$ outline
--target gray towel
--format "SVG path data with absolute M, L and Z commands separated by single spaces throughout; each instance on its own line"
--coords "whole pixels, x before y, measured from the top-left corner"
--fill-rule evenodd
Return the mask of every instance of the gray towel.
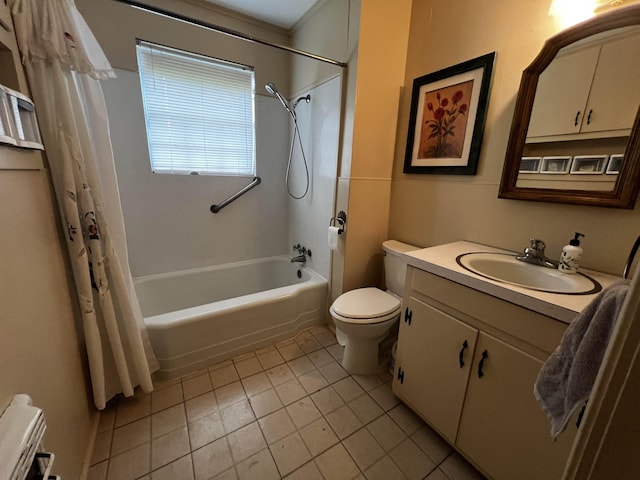
M 534 396 L 551 421 L 551 435 L 554 440 L 563 431 L 574 412 L 586 402 L 591 392 L 612 332 L 627 293 L 629 282 L 619 281 L 603 290 L 574 320 L 567 329 L 558 347 L 549 357 L 541 369 L 534 387 Z

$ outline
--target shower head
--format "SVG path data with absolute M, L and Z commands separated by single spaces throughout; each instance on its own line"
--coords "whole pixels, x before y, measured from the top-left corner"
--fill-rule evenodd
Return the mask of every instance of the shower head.
M 265 85 L 266 91 L 271 95 L 276 96 L 280 101 L 284 107 L 289 113 L 293 117 L 295 118 L 295 114 L 293 109 L 282 95 L 278 90 L 275 84 L 270 82 Z

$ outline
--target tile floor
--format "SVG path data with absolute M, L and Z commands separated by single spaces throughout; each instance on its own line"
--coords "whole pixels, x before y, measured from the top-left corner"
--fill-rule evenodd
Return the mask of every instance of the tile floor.
M 177 379 L 156 383 L 154 393 L 119 400 L 102 413 L 88 480 L 129 480 L 280 479 L 313 480 L 370 479 L 483 480 L 482 476 L 420 419 L 392 394 L 390 373 L 373 376 L 349 375 L 340 365 L 342 349 L 328 330 L 321 325 L 302 332 L 296 338 L 267 347 Z

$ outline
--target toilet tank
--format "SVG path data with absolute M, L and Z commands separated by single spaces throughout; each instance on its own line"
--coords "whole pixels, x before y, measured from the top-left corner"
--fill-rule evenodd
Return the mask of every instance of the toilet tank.
M 419 247 L 393 240 L 383 241 L 383 249 L 385 254 L 384 259 L 385 278 L 386 288 L 397 295 L 401 297 L 404 289 L 406 269 L 407 264 L 400 254 L 419 249 Z

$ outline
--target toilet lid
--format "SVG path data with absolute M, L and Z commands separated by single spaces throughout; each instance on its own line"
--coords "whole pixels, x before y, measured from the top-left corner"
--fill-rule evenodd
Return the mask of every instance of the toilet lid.
M 371 287 L 367 288 L 362 288 L 350 291 L 343 294 L 338 297 L 333 304 L 333 310 L 342 317 L 363 319 L 379 317 L 387 315 L 399 309 L 401 305 L 401 301 L 396 297 L 377 288 Z

